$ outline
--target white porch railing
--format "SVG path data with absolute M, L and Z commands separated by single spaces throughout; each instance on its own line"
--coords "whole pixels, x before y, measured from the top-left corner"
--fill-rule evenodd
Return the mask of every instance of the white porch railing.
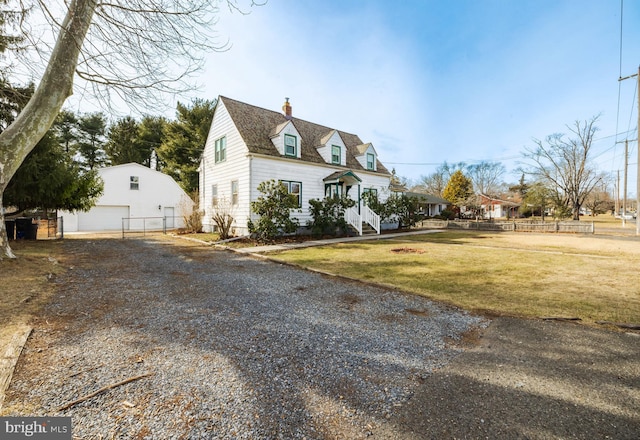
M 380 234 L 380 216 L 366 206 L 363 205 L 361 209 L 362 214 L 358 213 L 357 208 L 353 207 L 346 209 L 344 215 L 345 221 L 356 229 L 358 235 L 362 235 L 362 227 L 363 221 L 369 224 L 375 230 L 377 234 Z
M 361 210 L 362 214 L 362 220 L 370 225 L 374 229 L 376 230 L 377 234 L 380 234 L 380 216 L 373 211 L 367 206 L 363 205 Z
M 344 217 L 346 222 L 357 230 L 358 235 L 362 235 L 362 222 L 361 217 L 356 208 L 350 207 L 345 210 Z

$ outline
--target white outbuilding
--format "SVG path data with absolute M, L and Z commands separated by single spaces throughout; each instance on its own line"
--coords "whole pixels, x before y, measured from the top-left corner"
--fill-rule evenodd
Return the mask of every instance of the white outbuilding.
M 136 163 L 129 163 L 100 169 L 98 173 L 104 184 L 104 191 L 94 207 L 86 212 L 76 212 L 60 211 L 58 215 L 63 218 L 65 232 L 88 231 L 142 230 L 174 229 L 184 226 L 183 215 L 192 212 L 194 203 L 184 190 L 170 176 Z

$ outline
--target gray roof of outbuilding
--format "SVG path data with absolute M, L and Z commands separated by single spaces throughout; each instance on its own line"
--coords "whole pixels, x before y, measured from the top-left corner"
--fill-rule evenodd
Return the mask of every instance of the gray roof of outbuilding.
M 242 138 L 251 153 L 260 154 L 278 157 L 283 157 L 272 143 L 271 139 L 277 130 L 281 130 L 288 121 L 283 114 L 248 104 L 226 97 L 220 96 L 219 102 L 223 102 Z M 316 148 L 323 146 L 322 139 L 335 130 L 340 136 L 346 147 L 345 157 L 346 161 L 346 167 L 354 170 L 367 171 L 355 157 L 361 155 L 358 149 L 363 143 L 358 136 L 338 130 L 293 117 L 291 121 L 301 137 L 301 160 L 314 163 L 327 164 L 318 152 Z M 382 174 L 390 174 L 386 167 L 378 159 L 376 172 Z
M 412 197 L 416 197 L 428 203 L 433 204 L 450 204 L 450 202 L 443 198 L 430 194 L 415 192 L 405 192 L 404 194 Z

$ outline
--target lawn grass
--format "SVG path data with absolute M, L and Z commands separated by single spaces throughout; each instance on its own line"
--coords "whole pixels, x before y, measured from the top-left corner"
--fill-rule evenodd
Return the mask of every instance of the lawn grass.
M 577 317 L 588 323 L 607 321 L 640 324 L 640 288 L 638 284 L 638 269 L 640 265 L 640 240 L 580 235 L 462 232 L 454 231 L 407 237 L 402 239 L 371 241 L 292 250 L 278 253 L 275 257 L 284 261 L 345 276 L 389 285 L 472 311 L 488 312 L 494 314 L 529 317 Z

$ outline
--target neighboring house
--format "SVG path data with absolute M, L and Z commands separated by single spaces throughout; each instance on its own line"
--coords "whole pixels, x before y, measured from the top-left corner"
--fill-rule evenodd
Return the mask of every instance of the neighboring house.
M 273 179 L 285 184 L 289 192 L 296 195 L 300 212 L 292 213 L 292 217 L 298 218 L 302 227 L 311 219 L 309 212 L 309 200 L 335 195 L 345 195 L 357 202 L 356 207 L 345 214 L 345 218 L 361 233 L 363 223 L 370 223 L 379 232 L 379 221 L 362 202 L 362 193 L 369 191 L 374 192 L 383 200 L 388 196 L 391 174 L 378 159 L 378 154 L 371 143 L 365 143 L 356 135 L 296 118 L 292 116 L 292 108 L 287 99 L 283 107 L 283 114 L 219 96 L 200 166 L 200 205 L 205 211 L 203 222 L 205 229 L 213 230 L 215 226 L 211 220 L 214 207 L 227 207 L 234 219 L 233 228 L 236 235 L 248 234 L 247 221 L 258 219 L 249 205 L 261 195 L 256 188 L 261 182 Z
M 490 197 L 481 193 L 479 196 L 480 200 L 480 206 L 483 218 L 487 219 L 498 218 L 513 218 L 518 216 L 518 209 L 521 205 L 515 202 L 502 200 Z
M 421 193 L 411 192 L 405 192 L 404 194 L 411 197 L 416 197 L 418 200 L 419 212 L 427 217 L 431 217 L 439 215 L 444 211 L 445 211 L 450 203 L 446 200 L 440 197 L 434 195 Z
M 87 212 L 58 212 L 63 218 L 65 232 L 120 230 L 124 227 L 126 230 L 161 229 L 165 226 L 169 229 L 183 227 L 184 223 L 182 218 L 183 212 L 189 214 L 193 207 L 193 202 L 182 188 L 169 176 L 136 163 L 131 163 L 98 169 L 98 173 L 104 184 L 103 194 L 92 209 Z

